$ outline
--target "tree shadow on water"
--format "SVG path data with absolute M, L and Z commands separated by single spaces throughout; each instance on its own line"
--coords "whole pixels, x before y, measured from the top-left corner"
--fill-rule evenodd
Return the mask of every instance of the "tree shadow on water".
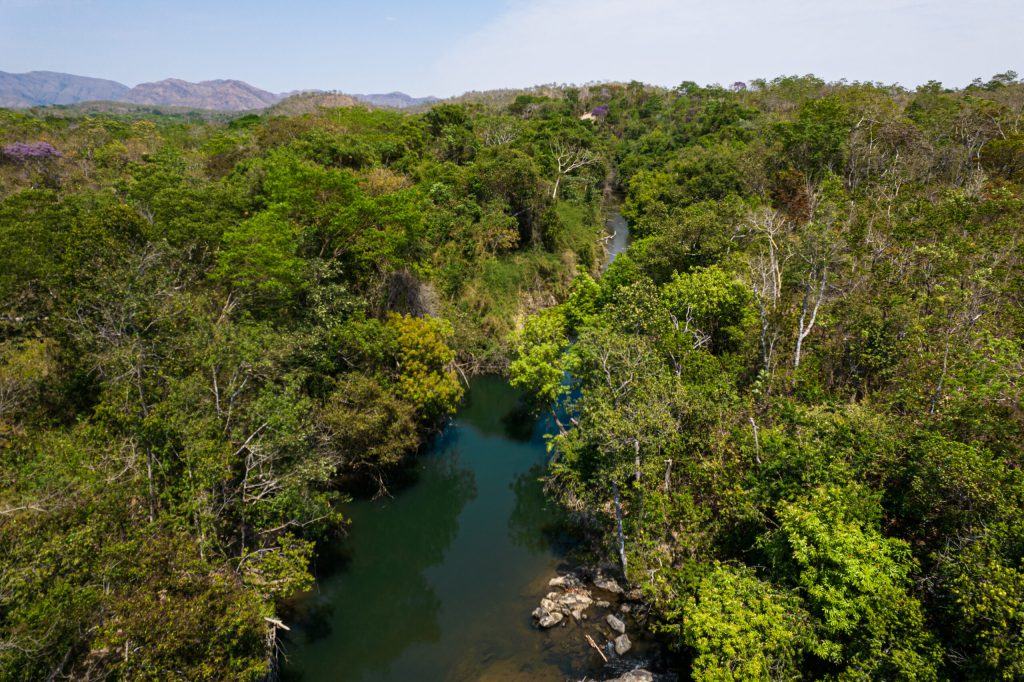
M 548 499 L 544 491 L 543 477 L 546 473 L 546 466 L 539 462 L 525 472 L 517 475 L 510 485 L 515 493 L 515 505 L 508 521 L 508 534 L 513 543 L 526 549 L 533 553 L 538 553 L 553 550 L 562 555 L 575 541 L 570 517 L 560 505 Z
M 391 499 L 350 504 L 351 532 L 345 544 L 351 557 L 344 569 L 320 582 L 316 591 L 295 607 L 295 626 L 285 645 L 289 660 L 281 679 L 295 681 L 375 679 L 385 675 L 389 667 L 411 644 L 437 642 L 442 636 L 439 618 L 442 602 L 423 574 L 428 568 L 440 563 L 458 532 L 458 516 L 465 505 L 477 495 L 473 472 L 459 466 L 457 452 L 449 451 L 422 463 L 418 484 Z

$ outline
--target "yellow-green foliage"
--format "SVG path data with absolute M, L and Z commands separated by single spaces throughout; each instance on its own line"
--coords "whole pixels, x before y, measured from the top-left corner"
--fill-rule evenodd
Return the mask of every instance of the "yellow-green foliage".
M 416 406 L 421 415 L 428 420 L 438 419 L 454 412 L 463 394 L 463 388 L 452 365 L 455 355 L 447 343 L 452 334 L 451 324 L 441 319 L 428 317 L 418 318 L 407 315 L 390 314 L 388 324 L 397 334 L 399 384 L 400 394 Z

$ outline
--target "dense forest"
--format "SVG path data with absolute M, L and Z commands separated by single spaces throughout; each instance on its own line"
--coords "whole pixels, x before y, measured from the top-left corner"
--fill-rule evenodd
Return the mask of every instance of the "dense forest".
M 695 680 L 798 679 L 1024 679 L 1024 481 L 1021 474 L 1024 302 L 1024 201 L 1024 88 L 1011 72 L 955 93 L 932 83 L 913 92 L 868 85 L 828 85 L 813 79 L 786 79 L 727 90 L 685 84 L 671 93 L 626 92 L 611 103 L 606 121 L 620 139 L 614 151 L 636 240 L 598 282 L 580 274 L 567 301 L 533 316 L 521 333 L 512 378 L 545 402 L 565 398 L 573 421 L 553 442 L 550 488 L 567 506 L 603 524 L 609 550 L 631 581 L 642 585 L 661 629 L 688 658 Z
M 310 588 L 317 544 L 345 530 L 338 504 L 357 490 L 386 495 L 392 474 L 442 425 L 460 402 L 467 375 L 506 370 L 542 411 L 558 407 L 562 433 L 552 439 L 547 491 L 601 536 L 606 553 L 644 593 L 653 623 L 687 661 L 694 679 L 1024 679 L 1024 480 L 1022 474 L 1024 87 L 1011 71 L 961 90 L 839 83 L 795 77 L 721 87 L 608 84 L 473 96 L 411 114 L 315 103 L 222 121 L 179 113 L 0 112 L 0 679 L 263 679 L 274 673 L 282 603 Z M 619 189 L 635 242 L 603 273 L 601 209 Z

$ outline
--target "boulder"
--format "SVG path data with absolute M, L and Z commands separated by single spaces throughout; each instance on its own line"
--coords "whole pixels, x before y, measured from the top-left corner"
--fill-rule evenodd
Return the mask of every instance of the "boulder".
M 654 675 L 648 671 L 643 669 L 636 669 L 621 676 L 607 681 L 610 682 L 653 682 L 654 678 Z
M 562 593 L 554 592 L 549 593 L 541 602 L 541 606 L 550 611 L 559 611 L 565 616 L 571 615 L 578 620 L 584 619 L 584 611 L 593 604 L 593 600 L 587 591 L 578 589 Z
M 623 590 L 616 580 L 610 577 L 605 576 L 599 573 L 593 580 L 593 584 L 599 589 L 616 594 L 622 594 Z
M 546 629 L 553 627 L 558 624 L 563 620 L 564 616 L 560 611 L 550 611 L 542 607 L 539 607 L 532 612 L 533 619 L 536 619 L 539 626 Z
M 568 574 L 564 575 L 561 575 L 551 579 L 549 582 L 549 586 L 553 587 L 574 588 L 582 587 L 582 583 L 576 575 L 572 574 Z
M 540 604 L 540 608 L 550 612 L 561 612 L 562 608 L 559 603 L 551 599 L 546 597 L 541 600 Z
M 626 627 L 623 621 L 612 614 L 608 614 L 606 617 L 606 621 L 612 630 L 620 634 L 624 634 Z
M 632 643 L 626 634 L 622 634 L 614 639 L 614 645 L 616 653 L 620 656 L 625 655 L 632 647 Z

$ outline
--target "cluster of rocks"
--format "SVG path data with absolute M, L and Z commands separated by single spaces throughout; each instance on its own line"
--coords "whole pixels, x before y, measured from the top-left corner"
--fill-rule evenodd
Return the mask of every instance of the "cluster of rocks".
M 542 628 L 550 628 L 562 622 L 564 618 L 571 616 L 579 622 L 587 618 L 586 610 L 595 603 L 590 591 L 585 588 L 581 580 L 573 574 L 569 574 L 556 577 L 550 580 L 548 586 L 562 588 L 561 592 L 556 591 L 550 592 L 541 600 L 540 605 L 532 614 Z
M 613 604 L 609 601 L 596 597 L 577 574 L 570 573 L 555 577 L 549 581 L 549 586 L 560 590 L 550 592 L 540 601 L 540 605 L 533 611 L 532 616 L 541 628 L 552 628 L 560 624 L 564 626 L 570 617 L 580 624 L 591 619 L 587 611 L 592 606 L 609 610 Z M 612 632 L 606 646 L 610 654 L 612 649 L 620 657 L 626 654 L 632 647 L 632 643 L 626 631 L 626 615 L 632 610 L 629 604 L 624 603 L 619 606 L 619 615 L 610 612 L 604 617 L 604 622 Z M 589 578 L 593 587 L 614 597 L 624 595 L 624 591 L 615 579 L 598 571 Z

